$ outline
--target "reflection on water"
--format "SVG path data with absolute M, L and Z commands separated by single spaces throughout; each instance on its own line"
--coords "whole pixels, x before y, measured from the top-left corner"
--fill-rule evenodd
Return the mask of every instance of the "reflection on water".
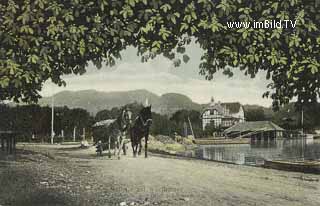
M 305 158 L 306 159 L 320 159 L 320 142 L 313 141 L 313 139 L 290 139 L 292 140 L 284 139 L 279 140 L 267 141 L 254 141 L 249 144 L 220 145 L 204 145 L 200 146 L 193 152 L 189 152 L 188 156 L 194 156 L 198 158 L 219 161 L 230 162 L 238 164 L 259 165 L 263 164 L 264 159 L 272 160 L 277 159 L 284 159 L 289 160 Z

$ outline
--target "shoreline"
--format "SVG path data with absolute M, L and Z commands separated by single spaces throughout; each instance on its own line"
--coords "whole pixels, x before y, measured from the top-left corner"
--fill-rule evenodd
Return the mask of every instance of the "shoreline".
M 10 161 L 15 164 L 5 164 L 0 162 L 0 185 L 8 185 L 5 189 L 0 187 L 0 205 L 21 205 L 25 206 L 32 205 L 94 205 L 131 205 L 202 205 L 206 206 L 217 205 L 308 205 L 315 206 L 320 204 L 320 185 L 319 180 L 320 176 L 316 175 L 292 172 L 286 172 L 258 167 L 253 167 L 189 158 L 155 154 L 151 152 L 148 158 L 141 157 L 133 158 L 131 151 L 119 161 L 114 156 L 110 159 L 106 156 L 99 157 L 95 156 L 94 147 L 83 149 L 77 148 L 72 145 L 30 145 L 17 152 L 17 161 Z M 22 145 L 18 145 L 18 149 L 22 149 Z

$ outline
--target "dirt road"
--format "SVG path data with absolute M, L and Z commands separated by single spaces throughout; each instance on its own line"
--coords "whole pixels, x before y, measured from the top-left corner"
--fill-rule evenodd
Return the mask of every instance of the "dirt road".
M 142 157 L 134 158 L 130 154 L 120 160 L 110 159 L 106 156 L 96 157 L 94 153 L 94 148 L 88 149 L 77 149 L 72 146 L 38 146 L 25 146 L 25 150 L 30 150 L 38 153 L 23 152 L 19 155 L 17 162 L 1 161 L 0 166 L 0 205 L 116 205 L 224 205 L 301 205 L 316 206 L 320 205 L 320 176 L 307 174 L 279 171 L 267 169 L 196 160 L 165 158 L 152 155 L 146 159 Z

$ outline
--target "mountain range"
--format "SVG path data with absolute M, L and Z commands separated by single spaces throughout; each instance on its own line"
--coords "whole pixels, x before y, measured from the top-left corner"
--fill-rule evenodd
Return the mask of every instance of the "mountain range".
M 167 93 L 160 96 L 146 90 L 139 90 L 116 92 L 104 92 L 93 90 L 84 90 L 80 91 L 63 91 L 54 95 L 54 106 L 67 106 L 70 108 L 82 108 L 87 110 L 91 115 L 95 115 L 98 112 L 105 109 L 111 109 L 115 107 L 119 107 L 134 102 L 145 104 L 147 98 L 149 104 L 152 104 L 152 111 L 160 114 L 169 116 L 175 112 L 182 109 L 200 111 L 205 108 L 209 104 L 200 104 L 192 101 L 188 96 L 176 93 Z M 254 114 L 263 113 L 263 117 L 259 117 L 260 119 L 273 121 L 279 124 L 283 124 L 284 119 L 292 119 L 292 122 L 287 124 L 297 125 L 295 126 L 298 127 L 301 121 L 301 110 L 295 108 L 295 103 L 291 103 L 282 107 L 281 107 L 279 111 L 275 112 L 270 108 L 257 105 L 247 105 L 249 104 L 242 105 L 244 109 L 246 119 L 246 114 Z M 320 128 L 319 122 L 320 122 L 319 114 L 320 108 L 320 103 L 304 108 L 304 121 L 305 127 L 315 127 Z M 52 97 L 42 97 L 38 103 L 42 106 L 51 106 Z M 256 120 L 248 120 L 252 122 Z
M 170 115 L 178 110 L 184 109 L 191 110 L 200 110 L 205 106 L 194 102 L 188 97 L 184 95 L 176 93 L 167 93 L 160 96 L 146 90 L 139 90 L 115 92 L 104 92 L 93 90 L 84 90 L 80 91 L 63 91 L 58 93 L 54 95 L 54 106 L 67 106 L 71 108 L 81 108 L 85 109 L 94 115 L 99 111 L 106 109 L 110 109 L 121 106 L 131 103 L 135 102 L 145 104 L 148 99 L 148 103 L 152 105 L 152 110 L 157 113 Z M 48 105 L 50 106 L 52 101 L 52 97 L 44 97 L 39 100 L 39 104 L 43 106 Z
M 147 90 L 141 89 L 143 90 L 138 90 L 115 92 L 105 92 L 93 90 L 71 91 L 63 91 L 58 93 L 54 95 L 54 106 L 67 106 L 70 108 L 81 108 L 85 109 L 89 112 L 94 115 L 98 112 L 105 109 L 110 109 L 121 106 L 131 103 L 135 102 L 145 104 L 148 98 L 148 103 L 152 105 L 152 111 L 157 113 L 162 114 L 170 115 L 177 111 L 182 109 L 191 110 L 195 110 L 200 111 L 209 104 L 201 104 L 194 102 L 187 96 L 182 94 L 174 93 L 167 93 L 160 96 L 151 92 Z M 270 118 L 273 114 L 271 108 L 263 107 L 259 105 L 243 105 L 244 109 L 247 110 L 262 108 L 266 116 L 266 117 Z M 39 104 L 43 106 L 47 105 L 51 106 L 52 102 L 52 97 L 44 97 L 39 100 Z

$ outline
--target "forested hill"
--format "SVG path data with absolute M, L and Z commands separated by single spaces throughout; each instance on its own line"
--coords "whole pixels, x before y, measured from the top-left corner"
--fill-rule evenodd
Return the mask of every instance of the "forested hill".
M 152 110 L 157 113 L 162 114 L 168 114 L 170 115 L 179 110 L 183 109 L 200 111 L 209 104 L 199 104 L 194 102 L 187 96 L 182 94 L 174 93 L 167 93 L 160 96 L 146 90 L 138 90 L 115 92 L 104 92 L 93 90 L 84 90 L 80 91 L 63 91 L 58 93 L 54 95 L 54 101 L 56 106 L 67 106 L 70 108 L 81 108 L 85 109 L 94 115 L 98 112 L 105 109 L 110 109 L 121 106 L 131 103 L 135 102 L 144 104 L 147 98 L 150 105 L 152 103 Z M 244 111 L 262 111 L 267 119 L 271 119 L 274 114 L 270 108 L 263 107 L 259 105 L 244 105 Z M 51 106 L 51 97 L 45 97 L 39 100 L 39 105 L 47 105 Z M 256 118 L 260 119 L 262 117 L 253 117 L 253 121 Z
M 159 96 L 153 93 L 146 90 L 138 90 L 118 92 L 104 92 L 93 90 L 84 90 L 82 91 L 66 91 L 60 92 L 54 95 L 54 101 L 56 106 L 67 106 L 70 108 L 81 108 L 85 109 L 91 113 L 91 114 L 95 114 L 99 111 L 106 109 L 110 109 L 114 107 L 119 107 L 131 103 L 136 102 L 144 104 L 147 98 L 150 105 L 152 104 L 153 111 L 162 114 L 171 114 L 177 111 L 182 109 L 193 110 L 201 110 L 201 105 L 194 102 L 188 97 L 184 95 L 175 93 L 169 93 Z M 45 97 L 39 100 L 39 105 L 51 105 L 51 97 Z
M 85 90 L 83 91 L 78 91 L 74 92 L 70 91 L 65 91 L 58 93 L 54 96 L 55 106 L 66 106 L 70 108 L 81 108 L 86 110 L 93 116 L 98 112 L 104 110 L 109 110 L 115 107 L 118 107 L 135 102 L 144 104 L 147 98 L 152 107 L 153 111 L 159 114 L 173 116 L 171 115 L 180 110 L 194 110 L 200 113 L 207 104 L 199 104 L 194 102 L 188 97 L 184 95 L 175 93 L 169 93 L 159 96 L 146 90 L 138 90 L 119 92 L 101 92 L 93 90 Z M 288 129 L 296 129 L 301 128 L 301 111 L 294 106 L 294 102 L 282 107 L 281 107 L 279 111 L 275 112 L 270 108 L 259 106 L 261 105 L 243 105 L 246 119 L 248 121 L 255 121 L 270 120 L 282 127 Z M 304 108 L 304 128 L 309 129 L 320 128 L 320 104 L 314 104 L 316 105 Z M 47 105 L 51 106 L 51 97 L 47 97 L 40 100 L 39 104 L 43 106 Z

